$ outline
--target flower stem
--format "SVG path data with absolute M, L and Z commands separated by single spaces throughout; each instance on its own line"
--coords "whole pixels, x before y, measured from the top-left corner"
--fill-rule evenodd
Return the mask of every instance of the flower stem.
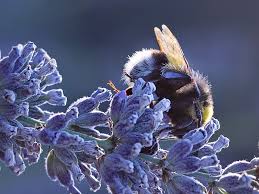
M 21 116 L 17 118 L 18 121 L 27 126 L 34 127 L 41 126 L 45 125 L 45 122 L 31 118 L 32 117 Z
M 78 135 L 82 138 L 87 141 L 96 141 L 99 147 L 103 148 L 105 151 L 106 152 L 114 148 L 114 147 L 110 138 L 104 139 L 100 139 L 89 135 L 83 134 L 74 130 L 66 129 L 66 131 L 68 131 L 70 133 Z
M 151 163 L 156 164 L 162 166 L 163 166 L 163 161 L 157 158 L 154 158 L 153 156 L 141 153 L 139 156 L 140 156 L 140 158 L 146 161 L 153 162 Z

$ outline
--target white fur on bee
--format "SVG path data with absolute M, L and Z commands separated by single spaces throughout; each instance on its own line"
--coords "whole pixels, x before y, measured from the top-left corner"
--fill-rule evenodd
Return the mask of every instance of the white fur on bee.
M 138 51 L 134 53 L 131 57 L 129 55 L 129 59 L 127 62 L 124 66 L 123 74 L 122 77 L 122 81 L 123 79 L 125 83 L 129 85 L 131 82 L 130 78 L 125 74 L 131 75 L 130 76 L 134 79 L 135 79 L 149 75 L 155 69 L 154 64 L 155 64 L 155 60 L 153 56 L 154 51 L 157 51 L 153 49 L 143 49 L 142 51 Z

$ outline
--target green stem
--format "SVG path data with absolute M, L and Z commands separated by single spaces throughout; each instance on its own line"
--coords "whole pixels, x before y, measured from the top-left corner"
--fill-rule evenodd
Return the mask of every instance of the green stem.
M 246 171 L 246 173 L 253 175 L 258 179 L 259 177 L 259 166 L 258 166 L 254 168 Z M 241 171 L 240 173 L 242 173 Z
M 32 117 L 21 116 L 17 118 L 18 121 L 27 126 L 34 127 L 41 126 L 45 125 L 45 122 L 31 118 Z
M 145 160 L 146 161 L 153 162 L 151 163 L 156 164 L 162 166 L 163 166 L 163 161 L 157 158 L 152 157 L 151 155 L 147 155 L 142 153 L 139 154 L 141 155 L 139 155 L 141 159 Z
M 159 144 L 162 149 L 166 149 L 167 150 L 172 147 L 173 144 L 179 140 L 175 138 L 171 138 L 169 139 L 161 139 L 159 140 Z
M 81 127 L 77 125 L 70 124 L 68 127 L 70 131 L 71 130 L 77 132 L 81 134 L 84 134 L 85 135 L 94 137 L 98 139 L 107 139 L 111 136 L 109 135 L 104 133 L 100 133 L 98 130 L 94 129 L 92 129 Z
M 74 131 L 67 129 L 66 130 L 66 131 L 72 134 L 74 134 L 78 135 L 83 138 L 83 139 L 87 141 L 87 140 L 90 141 L 96 141 L 98 145 L 99 146 L 105 150 L 105 152 L 106 152 L 114 148 L 114 147 L 110 138 L 104 139 L 94 138 L 96 137 L 85 135 L 87 134 L 83 134 L 79 132 Z

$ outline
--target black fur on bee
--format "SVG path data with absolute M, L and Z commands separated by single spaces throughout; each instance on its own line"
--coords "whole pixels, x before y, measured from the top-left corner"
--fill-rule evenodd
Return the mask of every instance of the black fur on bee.
M 204 123 L 203 112 L 204 108 L 209 105 L 213 105 L 210 86 L 206 78 L 197 72 L 188 67 L 188 71 L 184 68 L 176 68 L 171 64 L 169 65 L 166 55 L 162 51 L 150 49 L 151 50 L 143 50 L 135 53 L 125 65 L 123 76 L 124 81 L 131 87 L 135 79 L 141 78 L 147 81 L 152 81 L 156 87 L 156 94 L 158 97 L 157 101 L 166 98 L 170 100 L 172 104 L 171 108 L 168 113 L 169 118 L 171 119 L 172 127 L 172 134 L 178 137 L 182 137 L 187 132 L 195 128 L 201 127 Z M 130 95 L 130 87 L 126 92 Z

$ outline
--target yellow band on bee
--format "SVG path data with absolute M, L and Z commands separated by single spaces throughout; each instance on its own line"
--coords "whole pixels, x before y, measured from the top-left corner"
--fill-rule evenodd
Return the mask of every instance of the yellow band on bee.
M 204 107 L 202 114 L 202 121 L 203 125 L 207 124 L 211 119 L 213 115 L 214 112 L 213 107 L 212 105 L 207 105 L 209 106 Z

